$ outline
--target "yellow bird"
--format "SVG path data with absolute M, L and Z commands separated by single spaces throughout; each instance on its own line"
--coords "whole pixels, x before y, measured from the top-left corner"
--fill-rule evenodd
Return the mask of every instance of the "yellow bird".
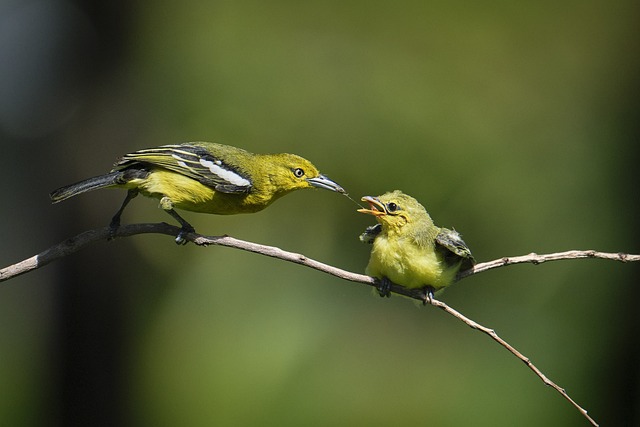
M 181 223 L 181 230 L 176 239 L 177 244 L 186 244 L 185 234 L 195 231 L 193 227 L 176 212 L 174 208 L 203 213 L 224 215 L 256 212 L 265 208 L 279 198 L 295 190 L 316 187 L 346 194 L 343 188 L 320 173 L 310 161 L 293 154 L 254 154 L 239 148 L 210 142 L 191 142 L 183 144 L 169 145 L 136 151 L 120 158 L 109 173 L 88 179 L 57 189 L 50 194 L 53 204 L 79 194 L 101 188 L 115 187 L 127 189 L 128 193 L 122 205 L 112 219 L 110 225 L 113 233 L 120 224 L 120 217 L 127 204 L 140 193 L 146 196 L 160 199 L 160 207 Z
M 362 201 L 369 203 L 370 209 L 358 209 L 359 212 L 375 216 L 379 224 L 368 227 L 360 237 L 363 242 L 374 243 L 366 270 L 367 275 L 381 279 L 382 283 L 378 290 L 380 296 L 389 296 L 391 283 L 411 289 L 424 289 L 426 299 L 433 298 L 433 293 L 443 289 L 455 281 L 458 271 L 474 266 L 475 261 L 468 247 L 456 231 L 436 226 L 423 206 L 414 198 L 397 190 L 377 197 L 365 196 Z

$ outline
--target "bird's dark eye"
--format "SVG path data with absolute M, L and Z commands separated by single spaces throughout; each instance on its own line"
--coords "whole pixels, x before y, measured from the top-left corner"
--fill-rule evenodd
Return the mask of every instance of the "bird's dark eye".
M 304 170 L 300 168 L 296 168 L 292 170 L 294 171 L 293 172 L 295 177 L 300 178 L 304 176 L 305 174 Z
M 395 212 L 398 208 L 397 204 L 393 202 L 391 202 L 387 204 L 387 210 L 390 212 Z

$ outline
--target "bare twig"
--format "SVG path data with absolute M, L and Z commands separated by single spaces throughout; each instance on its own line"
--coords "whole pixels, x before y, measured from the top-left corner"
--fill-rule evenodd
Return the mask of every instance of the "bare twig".
M 30 258 L 4 268 L 0 270 L 0 282 L 4 281 L 39 268 L 48 264 L 58 259 L 76 252 L 90 244 L 99 241 L 104 241 L 110 237 L 110 227 L 103 227 L 105 228 L 90 230 L 79 234 L 51 247 L 40 253 Z M 122 226 L 115 233 L 114 237 L 124 237 L 138 234 L 153 233 L 172 235 L 176 235 L 177 228 L 164 223 L 157 224 L 137 224 Z
M 577 409 L 593 426 L 598 426 L 597 422 L 589 416 L 586 410 L 579 405 L 567 394 L 565 390 L 552 381 L 547 377 L 525 356 L 504 340 L 497 335 L 493 329 L 487 328 L 468 318 L 439 300 L 431 299 L 425 301 L 441 309 L 462 321 L 472 328 L 480 331 L 490 336 L 493 340 L 497 342 L 505 348 L 524 363 L 542 380 L 544 384 L 553 388 L 559 393 Z
M 473 268 L 461 272 L 457 275 L 459 280 L 470 276 L 479 273 L 492 269 L 516 264 L 529 263 L 536 265 L 549 261 L 572 259 L 595 258 L 625 262 L 635 262 L 640 261 L 640 255 L 627 254 L 623 253 L 609 253 L 592 250 L 573 250 L 569 251 L 547 254 L 541 254 L 532 253 L 523 256 L 505 257 L 491 261 L 476 264 Z
M 303 265 L 335 276 L 347 280 L 372 285 L 377 283 L 376 279 L 365 275 L 350 272 L 310 259 L 303 255 L 284 251 L 276 247 L 263 245 L 241 240 L 228 236 L 205 236 L 195 233 L 190 233 L 186 239 L 200 246 L 216 245 L 235 248 L 268 256 Z M 76 252 L 88 245 L 100 241 L 105 241 L 111 236 L 109 227 L 86 231 L 57 244 L 34 256 L 0 270 L 0 283 L 44 266 L 58 259 Z M 154 233 L 177 236 L 181 228 L 164 223 L 156 223 L 154 224 L 133 224 L 120 226 L 112 237 L 128 237 L 133 235 Z M 395 286 L 392 290 L 402 293 L 403 287 Z
M 380 285 L 378 280 L 368 276 L 347 271 L 309 258 L 301 254 L 285 251 L 276 247 L 262 245 L 237 239 L 227 236 L 205 236 L 191 232 L 186 239 L 200 246 L 216 245 L 231 247 L 272 257 L 291 262 L 315 269 L 348 281 L 374 286 Z M 0 281 L 4 281 L 36 269 L 77 251 L 92 243 L 110 238 L 110 228 L 105 228 L 87 231 L 53 246 L 37 255 L 0 270 Z M 548 378 L 526 357 L 497 335 L 494 330 L 485 327 L 466 317 L 441 301 L 425 297 L 423 290 L 411 290 L 395 284 L 391 284 L 390 291 L 436 306 L 465 323 L 471 328 L 479 330 L 488 335 L 522 361 L 548 386 L 552 387 L 574 406 L 593 426 L 599 425 L 564 390 Z M 477 264 L 471 269 L 459 273 L 458 280 L 495 268 L 521 263 L 539 264 L 548 261 L 565 259 L 598 258 L 625 262 L 640 261 L 640 255 L 600 252 L 592 250 L 580 251 L 575 250 L 564 252 L 540 255 L 533 253 L 524 256 L 508 257 Z M 176 236 L 179 232 L 180 228 L 164 223 L 156 224 L 137 224 L 121 226 L 112 237 L 125 237 L 139 234 L 152 233 Z

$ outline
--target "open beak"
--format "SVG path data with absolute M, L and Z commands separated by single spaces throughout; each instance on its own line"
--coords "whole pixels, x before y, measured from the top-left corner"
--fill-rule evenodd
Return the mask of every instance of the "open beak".
M 325 189 L 333 191 L 340 193 L 345 194 L 346 192 L 342 187 L 335 182 L 323 175 L 320 175 L 314 178 L 307 178 L 307 182 L 314 187 Z
M 361 201 L 369 203 L 369 209 L 358 209 L 357 211 L 361 213 L 368 214 L 376 216 L 381 216 L 386 214 L 385 206 L 378 198 L 370 196 L 365 196 L 361 198 Z

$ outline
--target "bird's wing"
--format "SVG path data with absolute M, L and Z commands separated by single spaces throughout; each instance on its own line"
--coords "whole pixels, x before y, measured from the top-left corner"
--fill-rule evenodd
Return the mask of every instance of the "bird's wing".
M 136 163 L 150 164 L 164 168 L 191 178 L 220 192 L 227 193 L 248 193 L 252 187 L 252 183 L 248 174 L 242 171 L 238 167 L 226 163 L 223 159 L 208 151 L 204 147 L 197 145 L 181 144 L 179 145 L 167 145 L 155 148 L 140 150 L 123 156 L 114 166 L 114 170 L 120 170 L 125 169 Z
M 364 243 L 373 244 L 373 243 L 375 239 L 382 230 L 382 227 L 380 223 L 371 226 L 368 226 L 363 233 L 359 236 L 360 241 Z
M 475 260 L 472 255 L 470 250 L 457 231 L 444 228 L 442 228 L 436 239 L 436 246 L 442 252 L 447 263 L 452 264 L 462 261 L 461 270 L 463 270 L 471 267 L 475 264 Z

